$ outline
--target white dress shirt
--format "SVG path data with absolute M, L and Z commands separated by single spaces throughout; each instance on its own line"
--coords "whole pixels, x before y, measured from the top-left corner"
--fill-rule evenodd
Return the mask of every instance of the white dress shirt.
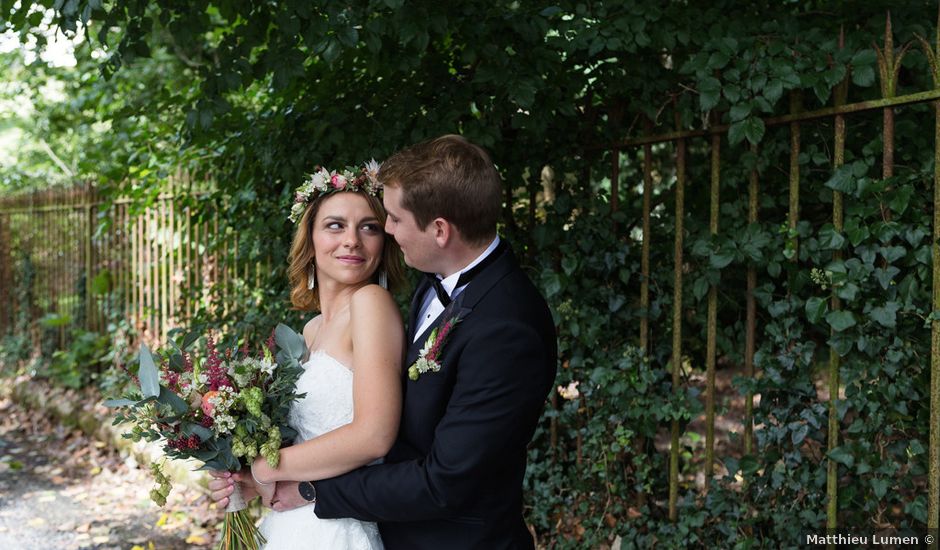
M 445 307 L 438 298 L 433 287 L 429 287 L 421 303 L 420 312 L 416 320 L 418 327 L 414 334 L 413 341 L 417 340 L 439 315 L 444 311 Z M 493 242 L 474 260 L 462 269 L 445 278 L 439 278 L 444 289 L 452 299 L 461 293 L 469 283 L 465 284 L 458 288 L 454 288 L 462 273 L 471 269 L 482 261 L 494 251 L 500 242 L 498 234 Z

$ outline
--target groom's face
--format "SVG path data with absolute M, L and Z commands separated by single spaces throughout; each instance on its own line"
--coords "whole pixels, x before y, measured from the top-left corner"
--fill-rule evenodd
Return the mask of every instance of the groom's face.
M 401 205 L 402 191 L 400 187 L 385 186 L 384 190 L 383 203 L 388 214 L 385 225 L 385 231 L 396 240 L 403 253 L 405 263 L 418 270 L 432 272 L 436 271 L 434 257 L 437 250 L 431 224 L 423 230 L 419 228 L 413 214 Z

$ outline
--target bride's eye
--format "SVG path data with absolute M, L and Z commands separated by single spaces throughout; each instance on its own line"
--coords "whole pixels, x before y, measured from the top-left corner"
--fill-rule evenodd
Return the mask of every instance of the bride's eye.
M 329 222 L 326 226 L 327 229 L 332 230 L 338 230 L 342 229 L 342 224 L 339 222 L 334 222 Z
M 368 232 L 372 233 L 376 233 L 381 231 L 381 229 L 378 224 L 374 223 L 367 223 L 362 226 L 363 229 Z

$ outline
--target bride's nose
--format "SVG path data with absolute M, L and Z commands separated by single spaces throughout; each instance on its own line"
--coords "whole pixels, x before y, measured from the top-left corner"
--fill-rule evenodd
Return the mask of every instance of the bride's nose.
M 348 228 L 344 235 L 344 246 L 350 249 L 354 249 L 360 247 L 361 241 L 358 231 L 354 228 Z

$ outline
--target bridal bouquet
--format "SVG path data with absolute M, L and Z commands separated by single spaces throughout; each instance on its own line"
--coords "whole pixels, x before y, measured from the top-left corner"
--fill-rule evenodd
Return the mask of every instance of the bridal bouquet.
M 246 346 L 240 349 L 219 350 L 211 336 L 207 336 L 205 349 L 198 353 L 189 351 L 200 335 L 192 332 L 166 349 L 154 353 L 146 346 L 141 346 L 137 376 L 139 387 L 123 398 L 105 401 L 105 406 L 122 408 L 114 423 L 130 423 L 133 428 L 122 436 L 135 441 L 162 441 L 165 454 L 172 459 L 196 459 L 204 463 L 200 469 L 238 471 L 261 454 L 273 468 L 277 466 L 282 441 L 292 441 L 296 433 L 286 424 L 291 403 L 302 395 L 295 394 L 295 387 L 302 370 L 299 362 L 306 350 L 304 338 L 280 323 L 261 350 L 253 354 Z M 245 503 L 236 484 L 236 492 L 231 496 L 223 525 L 220 549 L 255 549 L 264 542 L 247 512 Z M 157 463 L 150 466 L 158 485 L 149 495 L 160 506 L 164 505 L 171 488 L 168 478 L 162 473 Z

